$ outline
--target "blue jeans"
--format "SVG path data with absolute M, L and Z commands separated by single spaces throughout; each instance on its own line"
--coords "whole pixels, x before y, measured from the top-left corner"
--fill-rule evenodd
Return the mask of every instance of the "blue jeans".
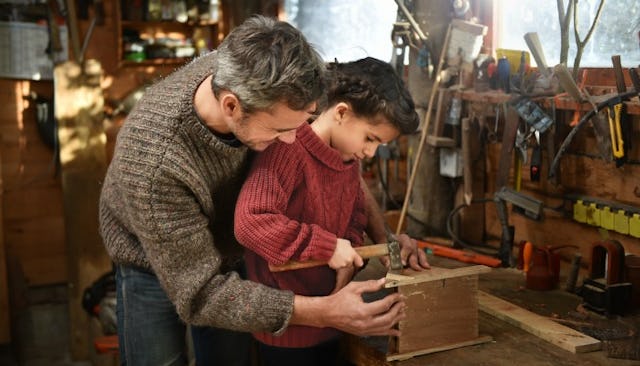
M 174 305 L 168 298 L 154 274 L 134 267 L 119 265 L 116 270 L 116 285 L 119 349 L 121 365 L 138 366 L 162 366 L 187 365 L 188 361 L 186 342 L 186 326 L 178 316 Z M 249 365 L 249 356 L 250 334 L 214 328 L 193 327 L 192 336 L 197 366 L 222 365 L 233 365 L 244 366 Z

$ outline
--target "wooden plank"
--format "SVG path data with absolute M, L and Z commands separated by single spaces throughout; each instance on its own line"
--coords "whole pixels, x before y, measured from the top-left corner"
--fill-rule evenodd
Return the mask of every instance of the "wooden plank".
M 101 86 L 102 68 L 96 60 L 88 60 L 82 66 L 73 62 L 67 62 L 56 66 L 54 70 L 55 88 L 55 113 L 58 120 L 58 132 L 62 173 L 63 200 L 65 223 L 69 285 L 70 351 L 73 360 L 89 360 L 92 348 L 88 314 L 81 308 L 82 291 L 111 268 L 111 263 L 100 238 L 98 224 L 98 207 L 100 188 L 106 169 L 106 161 L 105 136 L 103 126 L 103 111 L 104 103 Z
M 573 353 L 582 353 L 600 350 L 602 346 L 600 341 L 577 331 L 557 323 L 545 317 L 536 314 L 482 291 L 478 291 L 479 309 L 485 312 L 537 336 L 546 341 Z
M 465 347 L 490 342 L 494 339 L 490 336 L 481 336 L 475 339 L 467 341 L 444 345 L 445 346 L 434 347 L 422 350 L 411 352 L 404 353 L 400 354 L 390 355 L 386 357 L 387 361 L 400 361 L 409 359 L 418 356 L 423 355 Z
M 409 269 L 403 270 L 401 274 L 408 277 L 404 278 L 395 278 L 388 281 L 385 285 L 386 288 L 391 288 L 395 287 L 434 281 L 458 277 L 481 274 L 491 271 L 491 268 L 483 265 L 475 265 L 473 266 L 469 266 L 452 269 L 437 267 L 432 266 L 430 270 L 422 271 L 420 272 Z

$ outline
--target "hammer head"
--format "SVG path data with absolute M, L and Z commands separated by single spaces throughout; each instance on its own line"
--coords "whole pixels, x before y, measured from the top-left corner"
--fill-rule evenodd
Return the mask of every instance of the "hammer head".
M 401 258 L 401 251 L 400 246 L 398 241 L 394 240 L 388 243 L 389 254 L 390 262 L 390 270 L 394 272 L 398 272 L 402 270 L 403 266 Z

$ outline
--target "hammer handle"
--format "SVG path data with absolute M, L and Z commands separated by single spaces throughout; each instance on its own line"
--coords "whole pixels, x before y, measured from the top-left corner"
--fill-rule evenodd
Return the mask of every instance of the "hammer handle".
M 275 265 L 269 264 L 269 268 L 271 272 L 278 272 L 315 267 L 325 265 L 327 266 L 328 260 L 318 260 L 298 261 L 292 260 L 280 265 Z M 384 244 L 367 245 L 354 248 L 357 253 L 364 259 L 383 256 L 389 254 L 389 249 L 388 244 L 384 243 Z

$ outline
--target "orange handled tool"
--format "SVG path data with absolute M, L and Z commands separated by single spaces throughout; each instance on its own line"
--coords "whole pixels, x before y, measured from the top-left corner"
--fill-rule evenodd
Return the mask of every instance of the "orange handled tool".
M 523 263 L 523 270 L 526 274 L 529 271 L 532 259 L 533 247 L 532 243 L 528 241 L 527 241 L 523 244 L 522 248 L 523 254 L 522 253 Z
M 416 240 L 418 247 L 423 249 L 426 248 L 430 249 L 434 255 L 454 259 L 462 262 L 469 263 L 480 264 L 492 267 L 499 267 L 501 264 L 501 260 L 493 257 L 459 250 L 429 242 L 418 240 Z

